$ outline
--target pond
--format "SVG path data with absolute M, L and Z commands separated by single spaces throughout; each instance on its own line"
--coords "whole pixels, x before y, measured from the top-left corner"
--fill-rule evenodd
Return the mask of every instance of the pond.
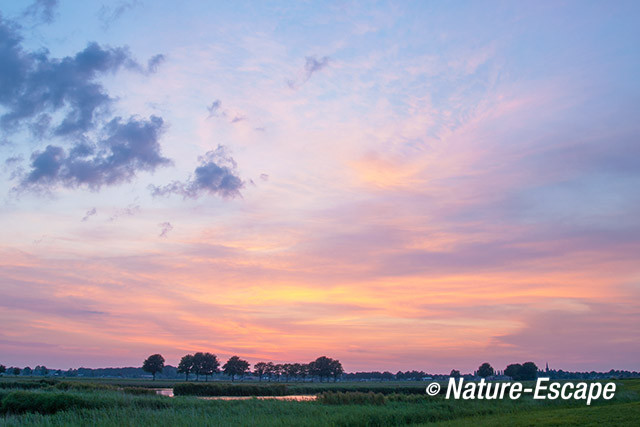
M 264 400 L 279 400 L 302 401 L 312 401 L 317 399 L 317 395 L 287 395 L 283 396 L 208 396 L 204 397 L 200 396 L 199 398 L 205 400 L 246 400 L 254 398 Z M 154 389 L 158 395 L 166 396 L 170 397 L 174 397 L 173 390 L 172 388 L 157 388 L 159 389 Z

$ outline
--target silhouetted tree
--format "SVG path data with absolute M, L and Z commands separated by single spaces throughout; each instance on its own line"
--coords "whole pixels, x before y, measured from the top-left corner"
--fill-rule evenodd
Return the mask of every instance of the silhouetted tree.
M 268 364 L 264 362 L 259 362 L 254 365 L 254 374 L 258 376 L 260 382 L 262 379 L 266 372 L 267 372 Z
M 494 375 L 494 370 L 489 363 L 485 362 L 479 367 L 477 372 L 478 376 L 485 378 L 489 376 L 490 376 Z
M 6 368 L 5 366 L 0 364 L 0 374 L 4 374 L 6 372 Z
M 200 352 L 198 352 L 193 355 L 193 363 L 192 372 L 196 374 L 196 382 L 197 380 L 198 382 L 201 369 L 202 361 L 204 357 L 204 353 Z
M 240 359 L 238 356 L 232 356 L 225 364 L 223 367 L 224 374 L 231 376 L 232 382 L 234 381 L 236 375 L 245 375 L 249 370 L 250 364 L 245 360 Z
M 154 381 L 156 374 L 162 372 L 164 365 L 165 359 L 159 354 L 155 354 L 148 357 L 143 363 L 142 369 L 146 372 L 151 373 L 153 377 Z
M 280 378 L 283 373 L 283 365 L 281 364 L 274 364 L 272 369 L 272 373 L 276 378 L 278 381 L 279 382 L 280 382 Z
M 266 364 L 265 373 L 268 377 L 270 383 L 275 372 L 275 365 L 271 362 L 269 362 Z
M 219 365 L 220 367 L 220 361 L 219 363 L 218 358 L 215 354 L 207 353 L 197 353 L 193 355 L 194 359 L 198 354 L 201 354 L 200 358 L 200 362 L 198 366 L 200 375 L 204 375 L 204 380 L 207 381 L 208 377 L 216 373 L 220 372 Z
M 300 364 L 299 372 L 298 374 L 302 379 L 303 383 L 309 374 L 309 364 L 307 363 L 303 364 Z
M 504 371 L 504 375 L 511 377 L 512 379 L 517 381 L 521 380 L 521 377 L 522 365 L 515 363 L 517 364 L 512 364 L 508 365 Z
M 342 375 L 343 371 L 342 366 L 339 361 L 329 358 L 325 356 L 321 356 L 314 361 L 309 363 L 309 374 L 316 376 L 318 376 L 321 382 L 323 378 L 333 376 L 335 380 L 340 375 Z
M 21 371 L 21 369 L 17 367 L 13 367 L 13 368 L 9 370 L 13 372 L 11 373 L 16 376 L 20 375 Z
M 182 357 L 177 369 L 177 373 L 185 373 L 185 381 L 188 381 L 190 372 L 193 372 L 194 366 L 194 355 L 188 354 Z
M 22 375 L 30 376 L 31 375 L 33 371 L 32 370 L 29 366 L 26 366 L 22 371 Z
M 341 364 L 338 360 L 331 360 L 330 364 L 331 374 L 334 378 L 334 382 L 336 382 L 339 376 L 340 377 L 344 372 L 344 370 Z M 388 379 L 390 379 L 394 376 L 389 372 L 387 372 L 387 373 L 390 378 Z
M 537 377 L 538 368 L 536 364 L 532 362 L 526 362 L 522 365 L 521 372 L 521 376 L 523 381 L 535 380 Z
M 294 363 L 292 366 L 291 370 L 293 374 L 294 377 L 302 377 L 303 371 L 303 365 L 299 363 Z
M 44 365 L 42 366 L 38 365 L 34 368 L 33 373 L 35 375 L 40 375 L 45 376 L 49 374 L 49 370 Z
M 456 378 L 460 378 L 461 374 L 459 370 L 452 369 L 449 376 L 458 379 Z

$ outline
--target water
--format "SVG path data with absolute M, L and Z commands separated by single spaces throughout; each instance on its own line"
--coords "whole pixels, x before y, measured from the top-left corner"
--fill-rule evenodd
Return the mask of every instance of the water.
M 301 401 L 312 401 L 317 399 L 317 395 L 287 395 L 285 396 L 221 396 L 199 397 L 200 399 L 207 400 L 246 400 L 254 398 L 262 400 L 278 400 Z M 174 397 L 173 390 L 172 388 L 157 388 L 159 389 L 154 389 L 158 395 L 166 396 L 170 397 Z

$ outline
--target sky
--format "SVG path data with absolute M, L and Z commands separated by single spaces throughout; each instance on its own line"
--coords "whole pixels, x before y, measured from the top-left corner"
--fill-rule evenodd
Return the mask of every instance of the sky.
M 324 355 L 341 360 L 346 371 L 418 369 L 433 373 L 471 372 L 485 361 L 497 368 L 526 361 L 566 370 L 640 369 L 640 26 L 640 2 L 550 1 L 281 2 L 0 0 L 0 363 L 9 366 L 45 365 L 51 368 L 137 366 L 150 354 L 161 353 L 174 366 L 187 352 L 210 351 L 223 361 L 235 354 L 250 361 L 305 362 Z

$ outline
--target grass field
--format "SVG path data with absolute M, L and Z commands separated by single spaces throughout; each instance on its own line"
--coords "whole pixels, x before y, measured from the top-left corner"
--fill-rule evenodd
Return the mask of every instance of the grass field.
M 442 425 L 636 425 L 640 417 L 640 380 L 617 380 L 618 390 L 612 401 L 597 401 L 588 406 L 583 402 L 569 401 L 535 401 L 528 396 L 519 400 L 481 401 L 446 400 L 443 396 L 432 397 L 415 393 L 389 393 L 393 387 L 423 387 L 423 384 L 385 383 L 291 384 L 290 388 L 301 394 L 305 387 L 324 390 L 318 400 L 301 402 L 251 399 L 238 401 L 214 401 L 184 396 L 172 398 L 149 394 L 148 387 L 168 386 L 159 382 L 128 380 L 121 382 L 112 380 L 38 381 L 30 381 L 2 378 L 0 382 L 0 424 L 11 426 L 35 425 L 42 426 L 85 425 L 109 426 L 202 425 L 252 425 L 279 426 L 290 425 L 313 426 L 319 425 L 352 426 L 420 425 L 433 423 Z

